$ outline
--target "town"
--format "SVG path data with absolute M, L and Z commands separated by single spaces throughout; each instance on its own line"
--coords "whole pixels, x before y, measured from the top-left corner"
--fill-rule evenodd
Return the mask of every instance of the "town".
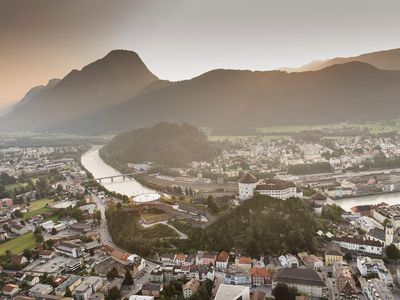
M 290 140 L 269 141 L 261 144 L 256 137 L 236 141 L 237 147 L 229 152 L 224 150 L 213 162 L 194 162 L 186 169 L 170 169 L 152 173 L 158 167 L 148 162 L 127 165 L 131 171 L 146 171 L 138 179 L 146 185 L 168 191 L 157 198 L 149 200 L 130 198 L 106 189 L 100 182 L 126 181 L 126 178 L 94 178 L 81 162 L 81 156 L 89 147 L 68 146 L 14 147 L 1 149 L 1 175 L 0 179 L 1 221 L 0 237 L 1 291 L 4 299 L 74 299 L 79 300 L 102 299 L 218 299 L 290 299 L 282 295 L 296 299 L 397 299 L 400 294 L 400 266 L 397 261 L 400 257 L 400 206 L 383 203 L 357 206 L 346 212 L 334 203 L 336 198 L 374 193 L 395 192 L 399 190 L 397 170 L 378 169 L 370 170 L 365 166 L 380 163 L 376 158 L 382 156 L 382 160 L 397 160 L 397 138 L 379 138 L 363 139 L 351 137 L 330 140 L 328 145 L 294 142 Z M 314 251 L 291 252 L 282 250 L 278 255 L 265 254 L 253 256 L 237 249 L 213 250 L 200 249 L 188 252 L 180 252 L 179 241 L 188 239 L 189 232 L 185 226 L 204 228 L 217 220 L 220 216 L 232 211 L 256 195 L 267 196 L 285 201 L 298 197 L 307 203 L 315 216 L 322 218 L 325 224 L 313 234 L 318 244 Z M 112 221 L 109 211 L 117 208 L 139 215 L 139 223 L 146 229 L 158 226 L 173 237 L 164 239 L 163 246 L 132 254 L 122 247 L 107 223 Z M 317 164 L 324 164 L 324 172 L 302 172 Z

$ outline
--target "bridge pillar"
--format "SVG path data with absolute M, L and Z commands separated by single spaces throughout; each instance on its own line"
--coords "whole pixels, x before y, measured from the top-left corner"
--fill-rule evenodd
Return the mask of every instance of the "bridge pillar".
M 111 182 L 113 182 L 114 177 L 109 178 L 111 179 Z
M 123 180 L 125 180 L 125 175 L 121 176 L 123 177 Z
M 99 179 L 98 182 L 101 183 L 101 179 Z

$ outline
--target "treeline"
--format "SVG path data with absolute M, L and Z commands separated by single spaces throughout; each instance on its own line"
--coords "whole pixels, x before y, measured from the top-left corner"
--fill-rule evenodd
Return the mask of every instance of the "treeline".
M 144 229 L 139 223 L 138 215 L 133 212 L 127 211 L 120 207 L 111 206 L 106 212 L 106 216 L 108 223 L 108 228 L 113 241 L 119 246 L 132 253 L 136 253 L 145 256 L 149 256 L 151 253 L 154 247 L 156 247 L 159 239 L 177 237 L 177 233 L 171 228 L 162 224 L 158 224 Z
M 276 255 L 289 252 L 294 253 L 301 251 L 315 251 L 317 246 L 315 237 L 315 233 L 321 226 L 319 220 L 315 218 L 310 207 L 303 200 L 292 198 L 284 201 L 266 196 L 257 195 L 230 213 L 220 218 L 204 230 L 195 228 L 189 228 L 182 224 L 178 225 L 178 229 L 188 234 L 190 239 L 176 241 L 180 251 L 189 252 L 193 252 L 200 249 L 213 251 L 234 250 L 245 253 L 250 256 L 255 257 L 262 255 Z
M 309 164 L 305 164 L 291 165 L 289 166 L 287 171 L 289 174 L 296 175 L 319 174 L 317 173 L 332 173 L 333 171 L 332 166 L 327 162 L 316 162 L 318 163 Z

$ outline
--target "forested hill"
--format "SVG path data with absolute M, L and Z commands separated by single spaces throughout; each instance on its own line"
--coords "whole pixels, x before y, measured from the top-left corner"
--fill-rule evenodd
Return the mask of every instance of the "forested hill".
M 182 167 L 192 161 L 210 161 L 214 156 L 215 152 L 212 148 L 207 136 L 197 128 L 188 124 L 180 124 L 163 122 L 151 127 L 133 130 L 119 135 L 114 138 L 106 145 L 101 150 L 101 156 L 110 163 L 122 165 L 126 165 L 126 163 L 138 163 L 148 161 L 154 162 L 160 165 L 172 167 Z
M 269 197 L 258 195 L 251 199 L 246 201 L 242 205 L 232 212 L 222 217 L 204 230 L 194 230 L 191 237 L 194 248 L 218 251 L 224 250 L 229 251 L 235 249 L 243 252 L 253 257 L 261 255 L 275 255 L 288 252 L 295 253 L 305 250 L 311 251 L 315 251 L 316 246 L 315 233 L 320 227 L 319 221 L 313 214 L 310 208 L 300 199 L 292 198 L 285 201 Z

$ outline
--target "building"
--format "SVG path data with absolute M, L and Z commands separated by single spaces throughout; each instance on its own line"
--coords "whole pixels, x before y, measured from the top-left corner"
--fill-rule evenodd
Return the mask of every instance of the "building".
M 251 276 L 252 286 L 261 286 L 268 285 L 272 284 L 272 272 L 265 268 L 253 267 L 251 269 Z
M 152 270 L 149 276 L 149 281 L 152 282 L 159 283 L 163 283 L 164 281 L 163 272 L 161 268 L 160 267 L 156 267 L 153 271 Z
M 211 265 L 215 266 L 218 253 L 216 252 L 198 251 L 196 257 L 196 264 L 199 265 Z
M 394 237 L 394 233 L 393 226 L 389 223 L 383 229 L 381 228 L 372 228 L 367 234 L 367 238 L 377 241 L 382 243 L 384 247 L 389 245 L 393 243 Z
M 28 274 L 28 275 L 25 276 L 24 280 L 29 286 L 33 286 L 39 283 L 40 280 L 38 276 L 36 276 Z
M 353 298 L 357 299 L 357 295 L 358 291 L 350 269 L 346 263 L 343 263 L 337 262 L 333 264 L 333 273 L 336 279 L 336 282 L 337 288 L 342 299 L 353 299 Z
M 43 260 L 47 260 L 51 259 L 55 257 L 55 251 L 49 250 L 40 250 L 38 254 L 39 254 L 39 258 Z
M 157 283 L 152 283 L 148 282 L 148 283 L 143 284 L 142 289 L 142 295 L 147 296 L 151 296 L 156 298 L 160 297 L 160 293 L 162 292 L 163 288 L 163 284 Z
M 389 286 L 393 286 L 393 278 L 391 274 L 386 267 L 384 261 L 381 259 L 375 259 L 368 257 L 358 256 L 357 259 L 357 268 L 362 276 L 367 276 L 371 274 L 375 274 L 379 276 L 377 277 L 382 280 L 385 284 Z
M 235 260 L 235 265 L 240 268 L 244 270 L 250 270 L 252 266 L 252 261 L 250 257 L 237 256 Z
M 28 228 L 18 223 L 14 222 L 10 222 L 9 226 L 12 233 L 19 235 L 22 235 L 28 232 Z
M 307 268 L 311 269 L 320 270 L 323 266 L 323 261 L 314 255 L 313 254 L 309 255 L 309 254 L 305 252 L 300 252 L 302 253 L 298 253 L 298 255 L 301 260 L 306 267 Z
M 281 268 L 277 273 L 275 278 L 273 278 L 272 288 L 275 288 L 278 283 L 283 283 L 291 287 L 295 287 L 301 293 L 307 295 L 311 297 L 315 297 L 320 298 L 328 296 L 328 290 L 325 283 L 318 273 L 314 270 L 309 269 L 291 268 Z
M 363 238 L 364 237 L 354 237 L 347 236 L 343 237 L 334 237 L 333 240 L 336 243 L 342 248 L 349 250 L 354 251 L 371 254 L 382 255 L 383 251 L 383 244 L 380 242 L 375 240 Z
M 55 249 L 56 251 L 71 257 L 78 258 L 84 255 L 84 246 L 68 242 L 59 242 L 55 247 Z
M 83 263 L 82 259 L 73 259 L 71 260 L 65 264 L 65 271 L 69 273 L 72 273 L 78 270 L 82 267 Z
M 183 295 L 185 299 L 189 298 L 196 292 L 200 285 L 200 283 L 197 279 L 193 278 L 184 285 L 183 285 L 182 289 L 183 291 Z
M 224 284 L 220 284 L 219 286 L 215 297 L 214 300 L 228 300 L 226 299 L 233 300 L 250 300 L 250 288 L 247 286 L 241 286 L 237 285 L 235 286 Z
M 28 263 L 28 259 L 25 256 L 21 255 L 12 255 L 10 259 L 13 264 L 19 266 L 20 266 L 24 265 Z
M 12 284 L 7 284 L 3 287 L 2 292 L 3 294 L 7 296 L 13 297 L 15 295 L 19 292 L 19 288 L 18 285 Z
M 379 223 L 384 224 L 387 218 L 394 227 L 394 229 L 397 229 L 400 225 L 400 206 L 398 203 L 397 205 L 387 206 L 383 206 L 377 207 L 372 210 L 372 217 L 379 222 Z
M 77 275 L 71 275 L 63 282 L 57 287 L 55 289 L 55 295 L 60 296 L 64 296 L 67 289 L 69 288 L 69 289 L 72 293 L 76 288 L 78 286 L 82 283 L 82 277 Z
M 76 288 L 73 293 L 74 297 L 75 300 L 88 300 L 91 295 L 95 293 L 102 287 L 103 283 L 103 278 L 96 276 L 90 276 L 85 278 L 83 282 L 78 286 Z
M 252 283 L 251 273 L 250 270 L 245 270 L 240 268 L 235 265 L 230 265 L 224 272 L 224 282 L 225 284 L 236 285 L 246 285 L 250 286 Z
M 379 279 L 374 278 L 376 279 L 371 279 L 367 281 L 364 279 L 365 280 L 360 280 L 362 291 L 367 300 L 393 300 L 395 299 L 391 291 L 390 291 L 385 283 Z
M 239 180 L 238 184 L 239 192 L 239 199 L 242 200 L 246 200 L 252 198 L 254 194 L 254 191 L 259 182 L 257 178 L 253 175 L 251 173 L 247 173 Z
M 48 295 L 52 293 L 53 292 L 53 288 L 51 285 L 38 283 L 32 287 L 29 291 L 29 296 L 37 298 L 39 298 L 44 295 Z
M 229 253 L 225 252 L 227 251 L 223 251 L 219 253 L 216 260 L 216 269 L 219 270 L 223 270 L 227 268 L 228 267 L 229 257 Z
M 276 198 L 283 200 L 293 197 L 303 197 L 302 191 L 297 192 L 297 187 L 293 182 L 285 181 L 277 179 L 268 179 L 258 184 L 254 190 L 254 193 L 256 193 Z
M 107 282 L 103 288 L 102 289 L 105 295 L 108 295 L 110 290 L 115 287 L 118 289 L 121 289 L 123 281 L 123 279 L 121 278 L 116 278 L 111 281 L 112 282 Z
M 332 263 L 338 262 L 342 262 L 343 260 L 343 253 L 340 248 L 338 244 L 334 243 L 329 243 L 325 248 L 325 264 L 326 266 L 330 266 L 334 264 Z

